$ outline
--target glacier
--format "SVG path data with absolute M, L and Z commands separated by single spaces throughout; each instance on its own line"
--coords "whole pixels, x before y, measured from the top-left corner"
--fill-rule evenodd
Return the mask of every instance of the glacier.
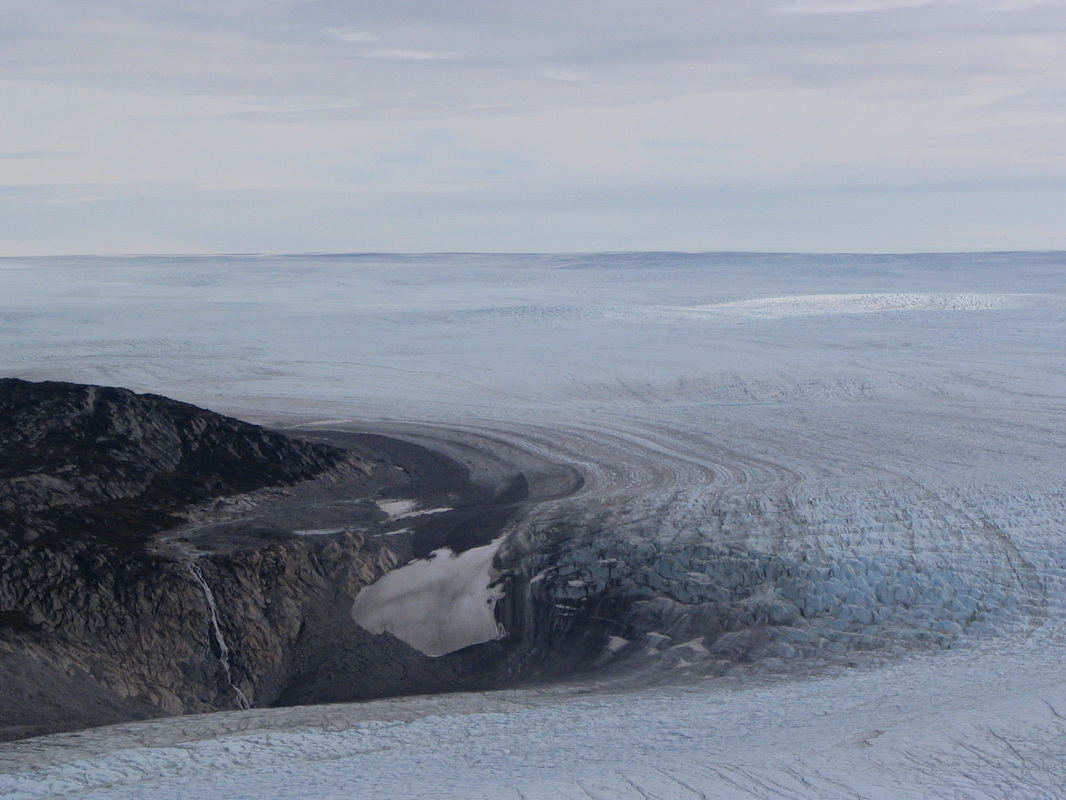
M 426 444 L 468 465 L 474 478 L 492 482 L 494 462 L 521 464 L 535 502 L 507 530 L 495 562 L 512 577 L 511 596 L 475 585 L 492 602 L 529 601 L 511 637 L 526 637 L 534 654 L 553 644 L 536 638 L 547 629 L 603 668 L 488 692 L 388 699 L 352 705 L 242 711 L 131 724 L 0 745 L 0 795 L 14 797 L 614 797 L 1062 797 L 1066 776 L 1066 451 L 1066 253 L 863 255 L 617 253 L 613 254 L 0 258 L 0 366 L 5 376 L 115 384 L 167 395 L 278 428 L 367 430 Z

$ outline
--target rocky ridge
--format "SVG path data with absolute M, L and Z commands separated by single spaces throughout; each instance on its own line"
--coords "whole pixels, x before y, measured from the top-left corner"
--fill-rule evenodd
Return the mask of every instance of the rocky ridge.
M 462 472 L 395 442 L 394 453 L 382 455 L 374 441 L 359 454 L 327 443 L 303 441 L 162 397 L 113 388 L 0 380 L 0 740 L 152 716 L 288 703 L 345 700 L 446 687 L 459 683 L 478 654 L 431 660 L 388 635 L 374 636 L 356 627 L 349 613 L 356 592 L 411 556 L 410 537 L 375 537 L 371 531 L 384 516 L 370 498 L 382 490 L 400 491 L 417 481 L 420 468 L 457 495 L 466 484 Z M 325 535 L 297 535 L 293 529 L 331 505 L 340 505 L 348 522 Z M 271 509 L 287 504 L 284 519 L 271 523 Z
M 180 520 L 179 511 L 193 504 L 213 498 L 307 479 L 339 465 L 347 455 L 339 448 L 293 440 L 280 434 L 159 396 L 135 394 L 129 390 L 55 382 L 32 383 L 15 379 L 0 379 L 0 519 L 8 529 L 19 528 L 31 536 L 50 533 L 59 537 L 91 535 L 114 546 L 126 539 L 133 543 Z

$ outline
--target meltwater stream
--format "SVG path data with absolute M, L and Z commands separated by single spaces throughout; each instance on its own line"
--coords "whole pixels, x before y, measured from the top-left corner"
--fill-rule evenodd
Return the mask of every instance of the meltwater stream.
M 230 651 L 221 628 L 217 604 L 214 595 L 199 566 L 194 560 L 189 560 L 187 566 L 190 574 L 203 591 L 209 614 L 209 619 L 214 639 L 219 651 L 219 659 L 228 685 L 232 689 L 239 708 L 244 709 L 250 709 L 251 705 L 246 695 L 233 680 L 230 661 Z

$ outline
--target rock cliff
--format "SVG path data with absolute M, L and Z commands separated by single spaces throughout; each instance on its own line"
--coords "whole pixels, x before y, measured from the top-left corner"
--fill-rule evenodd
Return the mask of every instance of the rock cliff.
M 390 456 L 365 443 L 360 454 L 321 442 L 303 441 L 162 397 L 113 388 L 0 379 L 0 738 L 12 738 L 136 718 L 291 702 L 344 700 L 452 686 L 468 672 L 471 656 L 430 660 L 389 636 L 371 636 L 350 620 L 351 602 L 358 590 L 411 556 L 410 537 L 375 537 L 371 531 L 382 514 L 369 498 L 382 491 L 408 489 L 426 463 L 434 466 L 434 480 L 456 496 L 470 487 L 462 472 L 433 461 L 432 454 L 408 452 L 394 442 Z M 313 527 L 325 508 L 343 504 L 345 522 L 320 535 L 297 535 L 296 527 Z
M 55 538 L 92 536 L 111 545 L 142 542 L 146 536 L 179 520 L 175 515 L 183 508 L 218 496 L 238 494 L 267 486 L 295 483 L 337 466 L 346 456 L 339 448 L 297 441 L 270 431 L 159 396 L 136 394 L 128 390 L 52 382 L 34 383 L 13 379 L 1 379 L 0 394 L 0 519 L 7 529 L 21 529 L 25 535 Z

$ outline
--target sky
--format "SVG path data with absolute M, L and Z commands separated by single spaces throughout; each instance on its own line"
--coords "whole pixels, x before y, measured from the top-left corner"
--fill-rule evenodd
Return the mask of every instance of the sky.
M 615 251 L 620 250 L 883 252 L 1066 249 L 1066 1 L 1049 0 L 257 0 L 0 0 L 0 255 L 257 252 Z

